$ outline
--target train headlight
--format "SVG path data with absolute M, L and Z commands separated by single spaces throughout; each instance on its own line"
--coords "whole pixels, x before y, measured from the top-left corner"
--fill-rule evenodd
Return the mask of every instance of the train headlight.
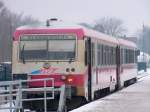
M 74 80 L 72 76 L 70 75 L 62 75 L 61 78 L 61 80 L 65 82 L 67 84 L 72 84 Z
M 68 78 L 67 80 L 69 83 L 73 82 L 73 79 L 72 78 Z
M 68 85 L 69 84 L 73 83 L 74 80 L 72 76 L 68 76 L 66 82 L 67 80 Z

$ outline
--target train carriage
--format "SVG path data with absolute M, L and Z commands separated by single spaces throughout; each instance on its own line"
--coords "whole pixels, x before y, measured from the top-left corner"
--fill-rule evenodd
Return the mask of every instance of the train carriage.
M 118 44 L 118 43 L 117 39 L 111 37 L 95 31 L 91 30 L 85 30 L 85 46 L 87 46 L 85 49 L 86 52 L 88 52 L 85 56 L 85 58 L 87 54 L 87 65 L 84 66 L 87 67 L 88 73 L 86 74 L 88 78 L 88 80 L 87 80 L 89 84 L 88 84 L 89 86 L 85 88 L 88 88 L 88 97 L 90 100 L 93 99 L 100 97 L 101 93 L 103 94 L 104 93 L 115 90 L 117 84 L 116 69 L 117 69 L 116 62 L 116 48 Z
M 136 44 L 135 44 L 132 42 L 122 39 L 118 39 L 119 43 L 119 50 L 120 54 L 119 59 L 120 57 L 120 63 L 119 61 L 118 67 L 120 79 L 120 85 L 121 87 L 129 85 L 130 83 L 134 83 L 136 81 L 137 71 L 137 51 Z
M 136 80 L 137 71 L 136 64 L 136 51 L 137 49 L 135 44 L 129 41 L 112 37 L 86 28 L 81 26 L 63 23 L 63 22 L 54 21 L 50 21 L 50 23 L 46 25 L 25 26 L 17 29 L 14 34 L 13 41 L 12 67 L 13 80 L 24 79 L 30 79 L 51 78 L 55 78 L 55 87 L 58 87 L 64 84 L 71 86 L 72 92 L 72 96 L 76 96 L 83 97 L 87 100 L 92 100 L 99 97 L 102 93 L 106 93 L 112 91 L 116 89 L 124 86 L 124 84 L 128 84 Z M 41 82 L 29 84 L 29 87 L 40 87 L 43 85 Z M 48 82 L 48 86 L 52 85 Z M 134 79 L 131 81 L 129 80 Z

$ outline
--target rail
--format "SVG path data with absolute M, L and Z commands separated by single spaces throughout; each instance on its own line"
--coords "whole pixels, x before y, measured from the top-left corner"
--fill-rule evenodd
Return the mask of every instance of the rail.
M 54 85 L 54 79 L 52 78 L 49 78 L 45 79 L 38 79 L 26 80 L 10 81 L 6 81 L 0 82 L 0 98 L 4 98 L 4 100 L 0 100 L 0 104 L 10 104 L 6 107 L 0 105 L 0 109 L 8 109 L 11 111 L 9 112 L 14 112 L 23 111 L 23 102 L 30 101 L 34 101 L 43 100 L 44 102 L 44 112 L 47 112 L 47 100 L 50 100 L 55 98 L 55 91 L 59 91 L 60 93 L 59 105 L 58 106 L 57 112 L 61 112 L 66 111 L 65 107 L 66 101 L 66 87 L 64 84 L 63 86 L 59 88 L 55 88 Z M 45 97 L 37 98 L 27 98 L 24 94 L 28 92 L 43 92 L 44 96 Z M 43 87 L 35 88 L 34 87 L 30 88 L 24 85 L 27 85 L 27 83 L 37 82 L 38 81 L 42 81 L 43 83 Z M 51 81 L 51 87 L 47 86 L 48 81 Z M 48 91 L 49 92 L 51 93 L 51 96 L 47 96 Z

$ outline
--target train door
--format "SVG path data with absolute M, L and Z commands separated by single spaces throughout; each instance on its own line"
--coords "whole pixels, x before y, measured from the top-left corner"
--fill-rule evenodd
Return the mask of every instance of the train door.
M 91 71 L 92 77 L 91 75 L 92 79 L 90 80 L 92 80 L 91 84 L 92 82 L 92 99 L 94 99 L 94 92 L 98 89 L 97 86 L 97 80 L 98 76 L 97 78 L 97 72 L 96 59 L 96 48 L 95 50 L 96 44 L 94 40 L 92 40 L 91 45 Z
M 91 41 L 91 38 L 87 38 L 86 43 L 87 57 L 86 55 L 87 59 L 88 73 L 88 99 L 91 100 L 94 98 L 94 94 L 93 94 L 95 89 L 94 89 L 93 85 L 95 84 L 96 80 L 96 73 L 95 58 L 96 60 L 95 55 L 95 43 Z
M 120 46 L 117 46 L 116 49 L 116 61 L 117 69 L 116 67 L 117 71 L 116 69 L 117 73 L 117 79 L 116 77 L 117 81 L 117 85 L 116 89 L 119 89 L 121 87 L 120 74 L 120 70 L 121 66 L 120 61 Z
M 85 53 L 86 51 L 85 56 L 85 60 L 86 58 L 85 62 L 88 68 L 88 100 L 91 101 L 92 99 L 92 66 L 91 53 L 91 38 L 87 38 L 87 40 L 85 40 Z

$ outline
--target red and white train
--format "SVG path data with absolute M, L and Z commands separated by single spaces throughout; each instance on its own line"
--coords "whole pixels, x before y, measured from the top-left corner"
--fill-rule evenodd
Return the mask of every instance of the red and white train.
M 13 41 L 12 67 L 13 80 L 24 79 L 55 78 L 55 87 L 58 87 L 64 84 L 71 86 L 73 96 L 78 96 L 86 98 L 86 100 L 92 100 L 98 97 L 101 93 L 113 91 L 136 81 L 137 71 L 137 49 L 136 45 L 132 42 L 123 39 L 117 38 L 112 37 L 90 29 L 81 26 L 69 24 L 57 21 L 51 21 L 46 25 L 24 26 L 17 29 L 14 34 Z M 40 83 L 33 83 L 29 85 L 32 87 L 39 87 L 43 85 Z

